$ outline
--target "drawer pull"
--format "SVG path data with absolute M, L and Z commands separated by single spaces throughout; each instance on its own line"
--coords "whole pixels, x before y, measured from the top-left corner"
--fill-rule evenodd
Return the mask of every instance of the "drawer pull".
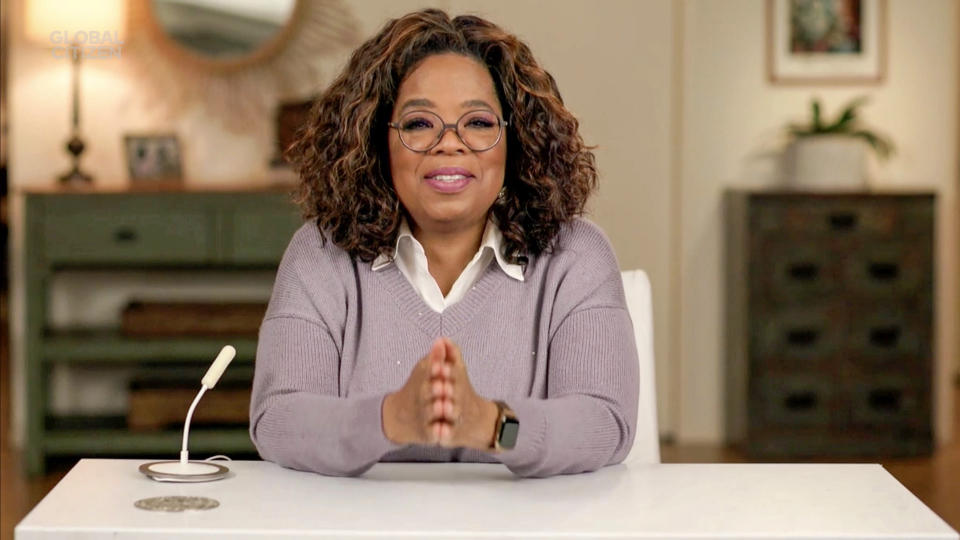
M 830 226 L 833 230 L 844 231 L 852 230 L 856 228 L 858 221 L 858 217 L 856 214 L 849 212 L 837 212 L 829 215 L 828 219 Z
M 114 237 L 115 241 L 120 242 L 131 242 L 137 240 L 137 235 L 135 230 L 127 227 L 122 228 L 118 229 L 114 232 Z
M 784 400 L 784 404 L 787 410 L 798 412 L 808 411 L 816 408 L 818 399 L 816 394 L 810 390 L 806 392 L 802 392 L 792 393 L 786 396 Z
M 788 273 L 791 278 L 802 281 L 813 281 L 818 277 L 819 271 L 819 267 L 813 263 L 797 263 L 789 266 Z
M 889 412 L 894 411 L 898 411 L 901 409 L 902 393 L 899 389 L 884 388 L 869 391 L 868 401 L 869 407 L 873 410 Z
M 871 328 L 869 340 L 872 345 L 883 348 L 892 348 L 896 346 L 900 337 L 900 328 L 893 326 L 886 327 Z
M 804 347 L 813 345 L 818 340 L 819 332 L 814 329 L 805 328 L 792 330 L 787 332 L 787 343 L 793 346 Z
M 881 263 L 873 262 L 875 263 L 870 263 L 868 268 L 870 276 L 875 279 L 884 281 L 896 279 L 899 275 L 899 266 L 895 263 Z

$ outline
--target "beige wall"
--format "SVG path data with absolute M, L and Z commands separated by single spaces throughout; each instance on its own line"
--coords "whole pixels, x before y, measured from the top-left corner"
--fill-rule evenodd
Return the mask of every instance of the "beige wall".
M 679 437 L 688 441 L 717 441 L 723 437 L 723 315 L 721 192 L 728 187 L 761 187 L 775 185 L 776 171 L 763 153 L 772 148 L 778 130 L 789 120 L 803 120 L 811 95 L 821 96 L 829 113 L 854 95 L 868 94 L 872 101 L 862 112 L 866 121 L 894 137 L 900 153 L 886 165 L 871 164 L 875 189 L 924 189 L 938 192 L 936 354 L 937 427 L 940 441 L 949 434 L 950 367 L 957 353 L 953 330 L 957 328 L 957 273 L 957 175 L 958 40 L 960 36 L 957 14 L 960 4 L 954 0 L 890 0 L 889 5 L 889 58 L 887 82 L 874 87 L 774 87 L 766 82 L 764 67 L 764 13 L 762 0 L 687 0 L 684 19 L 684 49 L 682 176 L 681 290 L 679 351 L 682 364 Z

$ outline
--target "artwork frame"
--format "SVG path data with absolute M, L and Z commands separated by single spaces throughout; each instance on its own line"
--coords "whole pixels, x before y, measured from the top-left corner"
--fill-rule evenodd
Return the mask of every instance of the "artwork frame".
M 769 82 L 776 85 L 878 85 L 885 81 L 887 66 L 887 0 L 766 0 L 767 73 Z
M 128 176 L 131 187 L 140 188 L 178 186 L 183 184 L 182 161 L 179 140 L 176 134 L 162 133 L 151 133 L 147 134 L 128 134 L 124 136 L 124 152 L 127 164 Z

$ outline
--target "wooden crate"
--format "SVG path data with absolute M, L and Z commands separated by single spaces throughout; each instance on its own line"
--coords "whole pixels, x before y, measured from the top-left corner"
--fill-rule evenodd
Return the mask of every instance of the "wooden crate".
M 127 428 L 137 431 L 152 431 L 183 426 L 191 403 L 199 391 L 199 387 L 146 387 L 131 389 L 127 419 Z M 193 427 L 207 425 L 236 425 L 247 424 L 249 420 L 250 387 L 221 388 L 219 384 L 215 389 L 204 394 L 194 413 L 191 423 Z

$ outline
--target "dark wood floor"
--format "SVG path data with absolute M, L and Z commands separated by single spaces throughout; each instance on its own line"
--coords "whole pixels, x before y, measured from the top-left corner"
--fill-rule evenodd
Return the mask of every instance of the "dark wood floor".
M 0 453 L 0 540 L 12 540 L 14 527 L 45 495 L 63 476 L 74 463 L 69 461 L 53 464 L 48 475 L 28 480 L 22 473 L 19 453 L 9 445 L 10 399 L 10 378 L 6 308 L 6 298 L 0 295 L 0 380 Z M 960 530 L 960 396 L 955 405 L 956 436 L 953 443 L 939 450 L 930 458 L 885 460 L 881 462 L 890 473 L 955 529 Z M 737 452 L 718 445 L 711 446 L 665 445 L 662 449 L 662 460 L 666 463 L 695 462 L 746 462 L 745 458 Z

